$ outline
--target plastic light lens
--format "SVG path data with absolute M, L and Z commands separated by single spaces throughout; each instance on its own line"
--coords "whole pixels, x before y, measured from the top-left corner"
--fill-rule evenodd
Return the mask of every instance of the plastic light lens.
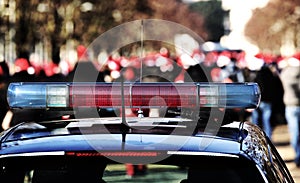
M 161 154 L 160 152 L 145 152 L 133 151 L 135 152 L 129 151 L 120 151 L 122 152 L 117 151 L 115 152 L 80 152 L 66 152 L 66 155 L 70 156 L 85 157 L 96 157 L 100 156 L 113 157 L 155 157 Z
M 8 89 L 8 93 L 7 97 L 10 108 L 37 108 L 58 107 L 68 107 L 68 87 L 66 83 L 55 84 L 45 83 L 11 83 Z
M 34 85 L 18 83 L 12 83 L 9 85 L 7 97 L 8 101 L 10 107 L 15 108 L 13 107 L 22 108 L 44 108 L 46 105 L 46 85 Z
M 67 107 L 68 105 L 68 87 L 66 86 L 55 86 L 49 85 L 51 86 L 47 86 L 47 94 L 46 96 L 47 100 L 46 105 L 47 103 L 47 107 Z
M 260 91 L 257 84 L 253 83 L 166 83 L 124 83 L 123 87 L 124 99 L 124 103 L 125 107 L 159 108 L 162 107 L 183 107 L 187 108 L 208 107 L 233 108 L 256 108 L 260 101 Z M 8 89 L 8 101 L 11 108 L 50 108 L 63 107 L 67 108 L 80 107 L 122 107 L 121 83 L 11 83 Z

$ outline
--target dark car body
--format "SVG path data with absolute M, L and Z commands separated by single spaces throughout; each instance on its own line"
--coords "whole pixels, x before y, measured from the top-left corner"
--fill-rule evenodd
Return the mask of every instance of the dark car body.
M 258 127 L 250 123 L 228 121 L 216 131 L 209 130 L 201 125 L 197 125 L 191 135 L 187 129 L 189 125 L 193 120 L 181 118 L 127 118 L 129 129 L 124 130 L 121 118 L 93 118 L 64 120 L 40 122 L 29 122 L 20 124 L 1 134 L 0 167 L 0 182 L 123 182 L 243 182 L 293 182 L 292 178 L 280 156 L 270 141 Z M 128 164 L 148 164 L 148 174 L 137 178 L 125 179 L 125 169 L 120 170 L 112 167 Z M 166 168 L 155 167 L 159 165 L 164 167 L 170 166 L 165 177 L 156 177 L 156 173 L 163 174 Z

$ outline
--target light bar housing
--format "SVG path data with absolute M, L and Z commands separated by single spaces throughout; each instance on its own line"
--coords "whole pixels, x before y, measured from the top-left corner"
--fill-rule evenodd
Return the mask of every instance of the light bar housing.
M 182 107 L 186 108 L 205 107 L 230 108 L 255 108 L 259 105 L 260 99 L 260 89 L 256 83 L 168 83 L 81 83 L 68 83 L 64 82 L 56 83 L 45 83 L 41 82 L 35 83 L 11 83 L 8 88 L 8 92 L 7 97 L 10 108 L 61 108 L 92 107 L 103 108 L 122 107 L 123 102 L 125 107 L 138 108 L 151 108 L 174 107 Z M 123 96 L 121 90 L 123 86 Z M 122 102 L 122 96 L 125 100 Z

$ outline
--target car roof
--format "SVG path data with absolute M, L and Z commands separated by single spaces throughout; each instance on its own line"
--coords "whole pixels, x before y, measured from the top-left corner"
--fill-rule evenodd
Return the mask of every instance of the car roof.
M 50 121 L 35 123 L 36 122 L 24 123 L 19 125 L 2 135 L 1 142 L 2 149 L 1 154 L 37 152 L 42 151 L 87 151 L 95 150 L 95 147 L 99 145 L 102 149 L 109 150 L 118 150 L 122 143 L 121 128 L 121 118 L 115 117 L 110 118 L 93 118 L 65 120 Z M 191 119 L 167 118 L 127 118 L 128 123 L 131 128 L 126 135 L 126 150 L 143 150 L 144 147 L 152 148 L 157 150 L 180 151 L 206 152 L 230 154 L 239 154 L 241 149 L 241 139 L 245 138 L 248 132 L 240 122 L 233 122 L 229 125 L 225 125 L 215 131 L 205 129 L 205 127 L 197 127 L 196 131 L 192 131 L 187 130 L 187 124 L 192 123 Z M 53 144 L 49 147 L 49 143 Z

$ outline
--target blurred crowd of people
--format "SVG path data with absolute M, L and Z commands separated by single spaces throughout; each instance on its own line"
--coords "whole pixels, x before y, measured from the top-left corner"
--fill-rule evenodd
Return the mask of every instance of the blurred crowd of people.
M 253 122 L 262 127 L 268 136 L 272 139 L 272 130 L 276 124 L 281 124 L 288 123 L 290 128 L 291 142 L 296 151 L 296 162 L 300 167 L 300 147 L 299 134 L 300 112 L 300 53 L 287 57 L 264 54 L 258 54 L 252 57 L 246 57 L 246 53 L 242 50 L 226 50 L 201 52 L 201 50 L 196 50 L 191 54 L 172 55 L 168 49 L 163 47 L 158 52 L 148 52 L 142 56 L 122 56 L 117 52 L 107 56 L 102 57 L 97 61 L 92 61 L 86 48 L 80 44 L 77 48 L 77 60 L 76 64 L 71 64 L 64 60 L 58 62 L 49 62 L 42 64 L 36 62 L 34 58 L 19 58 L 14 61 L 14 71 L 10 72 L 8 65 L 5 61 L 0 62 L 0 71 L 1 101 L 0 120 L 7 118 L 9 109 L 6 100 L 6 91 L 7 87 L 10 82 L 26 82 L 30 81 L 47 82 L 56 82 L 60 81 L 73 82 L 83 82 L 87 81 L 92 82 L 111 82 L 120 80 L 121 75 L 124 81 L 165 82 L 163 81 L 178 82 L 257 82 L 261 89 L 262 94 L 260 106 L 255 111 L 232 111 L 232 116 L 237 120 L 244 120 L 251 117 Z M 3 122 L 2 127 L 4 130 L 13 124 L 11 124 Z

